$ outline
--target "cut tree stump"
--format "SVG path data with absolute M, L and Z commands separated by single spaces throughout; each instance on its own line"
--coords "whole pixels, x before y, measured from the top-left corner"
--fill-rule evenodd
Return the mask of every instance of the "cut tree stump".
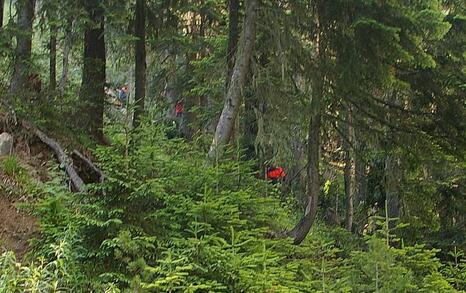
M 88 158 L 77 150 L 75 149 L 71 154 L 83 161 L 88 167 L 90 169 L 95 173 L 97 174 L 99 179 L 99 183 L 103 183 L 105 178 L 105 177 L 102 171 Z

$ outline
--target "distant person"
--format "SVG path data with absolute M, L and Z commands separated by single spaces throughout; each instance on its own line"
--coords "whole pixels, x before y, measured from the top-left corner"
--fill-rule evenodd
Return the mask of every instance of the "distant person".
M 178 100 L 175 106 L 175 111 L 176 117 L 182 117 L 184 110 L 184 104 L 182 100 Z
M 128 99 L 128 87 L 129 86 L 125 85 L 118 91 L 118 97 L 124 108 L 125 107 L 126 107 Z
M 266 175 L 268 180 L 271 180 L 273 184 L 275 184 L 282 178 L 286 177 L 287 174 L 284 171 L 282 167 L 278 167 L 272 166 L 268 168 L 267 171 Z

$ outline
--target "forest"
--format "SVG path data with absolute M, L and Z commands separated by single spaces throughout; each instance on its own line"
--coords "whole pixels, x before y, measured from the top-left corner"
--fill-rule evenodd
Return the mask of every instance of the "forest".
M 461 0 L 0 0 L 0 292 L 440 292 L 466 292 L 466 3 Z

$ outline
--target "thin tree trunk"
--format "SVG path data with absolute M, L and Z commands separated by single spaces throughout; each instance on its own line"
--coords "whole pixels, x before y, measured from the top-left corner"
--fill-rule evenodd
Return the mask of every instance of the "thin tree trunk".
M 320 137 L 321 117 L 321 113 L 315 113 L 310 120 L 308 139 L 308 163 L 307 174 L 308 180 L 307 197 L 307 204 L 302 218 L 298 224 L 293 229 L 286 234 L 293 238 L 295 244 L 300 244 L 306 237 L 316 218 L 318 207 L 318 201 L 320 189 L 319 163 L 320 157 Z
M 91 0 L 86 0 L 86 8 L 90 16 L 91 24 L 85 29 L 84 42 L 84 62 L 80 97 L 84 105 L 83 113 L 87 114 L 83 125 L 90 134 L 100 142 L 104 142 L 103 129 L 104 91 L 105 77 L 105 51 L 104 28 L 104 18 L 103 11 L 98 2 Z
M 244 112 L 242 116 L 243 135 L 241 138 L 242 143 L 241 144 L 244 151 L 246 160 L 253 160 L 256 156 L 256 147 L 255 143 L 258 131 L 257 120 L 255 109 L 257 106 L 257 97 L 252 92 L 246 92 L 244 100 Z
M 400 203 L 398 195 L 399 191 L 399 185 L 400 181 L 399 174 L 399 162 L 398 158 L 394 155 L 387 155 L 385 162 L 385 183 L 386 197 L 388 209 L 388 216 L 391 218 L 398 218 L 400 215 Z M 395 224 L 392 222 L 390 222 L 392 228 Z
M 292 156 L 291 165 L 289 169 L 288 176 L 285 177 L 281 187 L 281 194 L 283 198 L 292 191 L 295 186 L 300 186 L 301 182 L 305 182 L 306 176 L 304 170 L 306 168 L 305 163 L 305 157 L 306 155 L 304 145 L 300 139 L 296 138 L 291 144 L 291 148 Z M 303 203 L 301 199 L 300 205 L 305 206 L 306 203 Z
M 4 0 L 0 0 L 0 30 L 3 26 L 3 22 L 4 6 Z
M 310 107 L 311 113 L 308 136 L 308 146 L 307 185 L 307 202 L 303 217 L 295 227 L 286 233 L 289 237 L 294 238 L 294 244 L 300 244 L 305 238 L 309 232 L 314 222 L 317 215 L 320 189 L 320 177 L 319 172 L 321 143 L 320 139 L 321 119 L 323 104 L 322 100 L 324 93 L 325 72 L 322 63 L 325 52 L 323 42 L 324 41 L 318 9 L 317 7 L 314 15 L 316 22 L 315 42 L 317 47 L 316 52 L 317 57 L 316 64 L 316 69 L 312 77 L 312 93 Z
M 246 3 L 246 12 L 241 41 L 230 83 L 226 97 L 224 107 L 218 123 L 216 129 L 215 133 L 208 155 L 211 160 L 221 154 L 224 146 L 229 142 L 238 112 L 243 91 L 246 82 L 246 78 L 249 68 L 250 60 L 252 56 L 256 33 L 256 24 L 258 0 L 248 0 Z
M 69 56 L 71 51 L 72 45 L 72 39 L 71 37 L 73 22 L 72 20 L 69 20 L 66 25 L 65 32 L 64 44 L 62 62 L 62 71 L 59 84 L 59 89 L 61 93 L 63 93 L 67 82 L 68 77 L 69 65 Z
M 26 87 L 26 83 L 31 70 L 30 65 L 31 58 L 32 38 L 33 33 L 32 29 L 35 5 L 35 0 L 18 0 L 17 4 L 18 18 L 18 29 L 20 32 L 16 37 L 17 43 L 15 53 L 15 59 L 13 75 L 11 81 L 9 91 L 11 93 L 16 93 Z
M 355 195 L 354 204 L 357 208 L 362 202 L 366 201 L 366 165 L 364 161 L 363 154 L 363 147 L 360 141 L 360 133 L 356 127 L 355 129 L 354 144 L 356 148 L 354 159 L 355 177 Z
M 346 221 L 345 226 L 348 231 L 352 231 L 354 211 L 354 173 L 354 169 L 352 157 L 352 153 L 350 144 L 354 143 L 353 136 L 354 136 L 352 126 L 351 124 L 352 122 L 350 110 L 348 108 L 348 113 L 346 113 L 346 122 L 344 125 L 346 138 L 343 139 L 344 160 L 345 164 L 344 169 L 344 185 L 345 189 L 346 209 Z
M 195 118 L 193 113 L 194 103 L 194 97 L 191 95 L 187 95 L 183 97 L 183 111 L 182 115 L 179 120 L 179 130 L 183 137 L 188 140 L 192 139 L 193 133 L 193 123 Z M 186 54 L 185 60 L 185 64 L 182 69 L 189 77 L 192 73 L 192 68 L 191 61 L 196 59 L 192 54 Z
M 174 79 L 174 77 L 167 77 L 165 82 L 165 86 L 164 93 L 169 108 L 167 112 L 167 117 L 168 119 L 173 121 L 177 119 L 175 109 L 178 97 L 176 86 Z
M 225 83 L 225 91 L 227 92 L 229 87 L 235 63 L 235 58 L 238 44 L 239 36 L 239 12 L 240 0 L 227 0 L 228 4 L 229 14 L 229 32 L 228 37 L 227 58 L 227 69 Z M 214 134 L 219 120 L 219 116 L 215 109 L 215 104 L 213 100 L 208 97 L 208 108 L 213 114 L 212 118 L 208 126 L 208 132 Z
M 56 38 L 57 32 L 56 25 L 54 24 L 50 24 L 50 40 L 49 44 L 50 48 L 49 65 L 49 88 L 50 92 L 54 92 L 56 88 L 57 81 L 56 80 L 56 67 L 57 45 L 57 36 Z M 52 18 L 50 21 L 54 21 Z
M 238 42 L 239 36 L 239 0 L 229 0 L 228 9 L 229 7 L 229 34 L 228 38 L 227 59 L 227 64 L 228 68 L 226 80 L 226 89 L 228 90 L 229 85 L 233 71 L 235 63 L 235 57 L 237 49 Z
M 140 125 L 141 114 L 142 115 L 144 111 L 144 104 L 146 88 L 146 58 L 145 35 L 145 0 L 136 0 L 136 10 L 135 33 L 136 38 L 135 45 L 135 101 L 134 122 L 133 124 L 135 128 Z

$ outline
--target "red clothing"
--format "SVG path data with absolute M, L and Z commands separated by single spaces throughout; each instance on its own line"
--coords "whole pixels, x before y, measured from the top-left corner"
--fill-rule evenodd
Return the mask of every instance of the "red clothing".
M 267 172 L 267 178 L 271 180 L 276 180 L 280 178 L 282 178 L 286 176 L 286 174 L 283 169 L 284 168 L 279 167 L 277 168 L 270 168 Z
M 175 112 L 177 116 L 181 115 L 182 114 L 184 110 L 184 106 L 182 101 L 178 101 L 175 106 Z

